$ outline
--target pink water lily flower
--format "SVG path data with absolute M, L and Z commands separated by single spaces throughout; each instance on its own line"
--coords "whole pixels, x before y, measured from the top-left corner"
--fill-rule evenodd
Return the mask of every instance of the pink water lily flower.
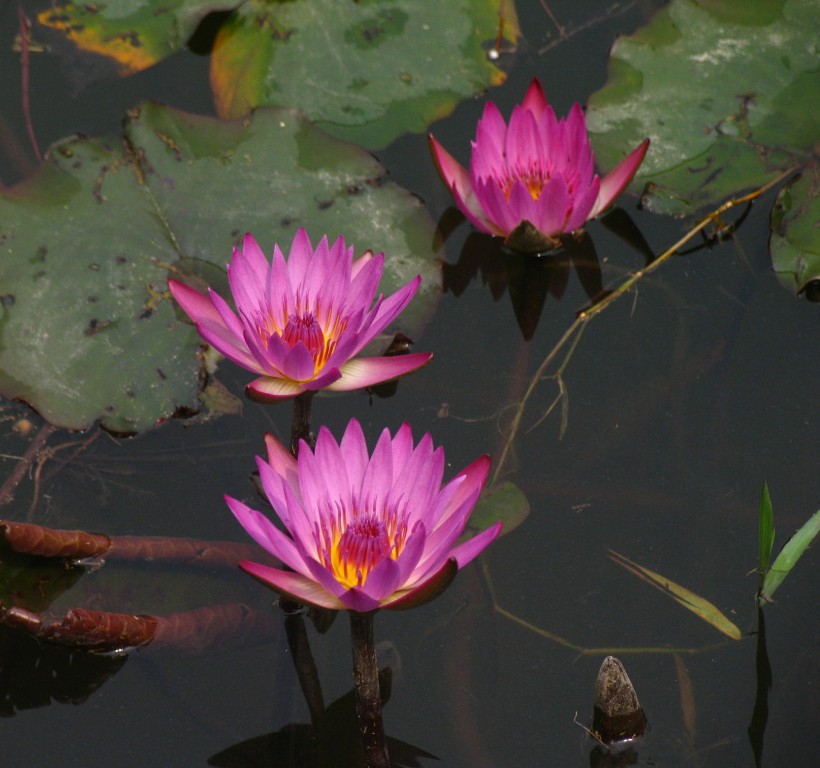
M 236 248 L 226 271 L 238 316 L 223 298 L 210 289 L 207 296 L 175 280 L 168 280 L 171 293 L 192 320 L 203 339 L 231 361 L 261 376 L 247 386 L 248 395 L 258 400 L 273 401 L 294 397 L 304 392 L 325 389 L 341 391 L 356 389 L 388 381 L 424 366 L 432 357 L 431 353 L 352 359 L 400 313 L 418 290 L 420 275 L 388 298 L 375 294 L 382 276 L 384 255 L 368 252 L 354 261 L 354 249 L 346 246 L 341 236 L 330 246 L 325 236 L 314 250 L 304 228 L 296 232 L 287 261 L 277 244 L 270 264 L 251 234 L 245 236 L 242 250 Z
M 500 534 L 501 522 L 456 545 L 488 476 L 490 461 L 486 455 L 476 460 L 443 487 L 444 454 L 442 448 L 434 448 L 428 433 L 414 446 L 410 425 L 402 424 L 393 438 L 385 428 L 370 457 L 360 423 L 351 419 L 339 444 L 325 427 L 321 428 L 313 452 L 303 440 L 296 458 L 272 436 L 267 436 L 268 461 L 257 459 L 262 487 L 285 528 L 284 532 L 260 512 L 229 496 L 224 497 L 234 515 L 253 539 L 292 570 L 283 570 L 244 560 L 239 566 L 265 585 L 300 602 L 333 609 L 349 609 L 364 613 L 383 607 L 399 608 L 419 604 L 437 596 L 458 572 Z
M 468 173 L 431 135 L 429 141 L 436 166 L 461 211 L 475 227 L 484 232 L 502 237 L 511 249 L 529 253 L 540 252 L 558 247 L 562 235 L 575 231 L 608 208 L 633 178 L 647 151 L 649 140 L 645 140 L 602 180 L 594 171 L 594 156 L 586 129 L 584 111 L 576 102 L 567 118 L 558 120 L 546 99 L 539 80 L 535 78 L 529 87 L 522 103 L 514 108 L 508 126 L 494 103 L 488 101 L 478 125 Z

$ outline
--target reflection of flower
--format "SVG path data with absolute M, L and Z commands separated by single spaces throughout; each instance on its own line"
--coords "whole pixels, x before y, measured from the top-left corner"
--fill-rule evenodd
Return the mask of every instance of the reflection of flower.
M 430 146 L 441 177 L 451 191 L 460 210 L 481 231 L 504 237 L 507 245 L 515 251 L 540 252 L 556 247 L 562 234 L 573 232 L 609 207 L 634 176 L 648 148 L 649 140 L 645 140 L 611 172 L 601 179 L 594 172 L 594 157 L 586 129 L 584 113 L 578 103 L 573 106 L 567 118 L 558 120 L 546 99 L 539 81 L 535 78 L 529 87 L 522 103 L 514 108 L 508 127 L 495 104 L 488 102 L 477 128 L 476 139 L 473 143 L 469 173 L 430 135 Z
M 434 449 L 429 433 L 415 447 L 409 425 L 403 424 L 393 437 L 384 429 L 371 457 L 359 422 L 351 420 L 339 444 L 325 427 L 320 429 L 314 452 L 302 441 L 296 458 L 273 437 L 267 436 L 268 462 L 258 458 L 261 484 L 287 531 L 283 533 L 265 515 L 226 495 L 226 502 L 249 535 L 293 571 L 281 570 L 245 560 L 239 566 L 264 584 L 299 601 L 327 608 L 367 612 L 383 607 L 405 607 L 429 600 L 446 587 L 457 571 L 482 551 L 500 532 L 501 522 L 456 546 L 486 480 L 490 465 L 488 456 L 479 458 L 441 488 L 445 456 L 441 448 Z
M 330 245 L 324 237 L 314 251 L 304 229 L 296 233 L 287 262 L 278 246 L 274 247 L 273 263 L 269 263 L 253 237 L 246 234 L 242 250 L 235 248 L 227 273 L 238 317 L 218 294 L 210 290 L 208 297 L 175 280 L 168 281 L 171 293 L 194 322 L 201 336 L 228 359 L 262 376 L 248 385 L 248 395 L 261 400 L 278 400 L 321 389 L 346 390 L 362 388 L 399 377 L 426 364 L 432 356 L 429 352 L 399 356 L 351 359 L 403 311 L 419 287 L 419 276 L 389 297 L 374 299 L 382 274 L 384 256 L 368 252 L 354 261 L 352 247 L 346 248 L 342 237 Z

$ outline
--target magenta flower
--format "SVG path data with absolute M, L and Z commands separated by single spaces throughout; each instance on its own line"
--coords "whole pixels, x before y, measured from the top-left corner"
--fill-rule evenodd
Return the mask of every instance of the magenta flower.
M 388 298 L 374 298 L 382 275 L 384 256 L 368 251 L 356 261 L 341 236 L 330 246 L 325 236 L 314 251 L 304 228 L 296 233 L 287 262 L 277 244 L 270 264 L 252 236 L 246 234 L 242 250 L 234 248 L 227 275 L 238 314 L 213 290 L 206 296 L 178 281 L 169 280 L 169 288 L 177 301 L 193 321 L 204 340 L 233 362 L 261 375 L 247 386 L 248 395 L 258 400 L 273 401 L 294 397 L 304 392 L 324 389 L 344 391 L 365 387 L 391 380 L 424 366 L 432 357 L 432 353 L 353 359 L 356 354 L 399 315 L 417 291 L 421 278 L 417 277 Z
M 404 423 L 393 437 L 384 429 L 370 457 L 360 423 L 351 419 L 339 444 L 325 427 L 320 429 L 314 452 L 302 441 L 296 458 L 272 436 L 267 436 L 268 461 L 257 459 L 263 489 L 286 529 L 283 533 L 265 515 L 226 495 L 229 508 L 253 539 L 292 570 L 283 570 L 243 560 L 239 566 L 265 585 L 300 602 L 328 608 L 368 612 L 383 607 L 407 607 L 432 599 L 450 583 L 456 572 L 480 553 L 500 533 L 501 522 L 456 546 L 486 480 L 491 465 L 488 456 L 479 458 L 441 488 L 445 456 L 441 448 L 434 449 L 428 433 L 414 446 L 410 426 Z
M 528 89 L 522 104 L 514 107 L 508 127 L 495 104 L 488 102 L 478 124 L 468 173 L 431 135 L 429 139 L 434 160 L 444 182 L 450 190 L 458 207 L 474 226 L 484 232 L 506 238 L 504 243 L 514 250 L 531 253 L 552 249 L 559 245 L 561 236 L 576 230 L 608 208 L 633 178 L 647 151 L 649 140 L 645 140 L 613 170 L 602 179 L 594 173 L 594 156 L 586 129 L 585 116 L 579 104 L 575 103 L 566 119 L 557 120 L 553 110 L 547 102 L 539 81 L 535 78 Z

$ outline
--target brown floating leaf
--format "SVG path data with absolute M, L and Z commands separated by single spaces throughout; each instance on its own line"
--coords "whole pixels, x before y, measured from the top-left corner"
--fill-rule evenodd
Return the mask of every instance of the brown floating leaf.
M 647 723 L 645 715 L 639 703 L 637 695 L 622 663 L 616 657 L 608 656 L 602 663 L 596 679 L 594 712 L 592 732 L 602 743 L 609 745 L 631 740 L 643 736 Z
M 8 627 L 16 629 L 21 629 L 32 634 L 38 634 L 40 630 L 42 621 L 39 615 L 24 608 L 13 607 L 8 609 L 0 608 L 0 623 Z
M 46 624 L 39 614 L 20 608 L 0 609 L 0 624 L 57 644 L 98 652 L 124 651 L 151 644 L 159 647 L 191 653 L 228 648 L 269 639 L 274 633 L 277 623 L 271 613 L 259 613 L 242 604 L 222 604 L 161 616 L 138 615 L 72 608 L 62 618 Z
M 77 530 L 64 530 L 52 529 L 32 524 L 4 521 L 0 521 L 0 529 L 3 533 L 7 544 L 13 551 L 34 556 L 79 559 L 95 557 L 105 554 L 111 546 L 111 539 L 105 535 L 93 534 Z
M 112 613 L 82 609 L 70 609 L 62 619 L 42 627 L 38 635 L 43 638 L 60 644 L 101 651 L 112 651 L 130 649 L 149 643 L 153 639 L 157 629 L 157 619 L 150 616 Z
M 0 528 L 10 549 L 15 552 L 35 556 L 79 560 L 104 556 L 108 560 L 142 560 L 154 562 L 172 562 L 176 564 L 233 567 L 241 560 L 271 560 L 260 548 L 254 545 L 236 542 L 218 542 L 186 538 L 125 536 L 112 537 L 102 534 L 94 534 L 79 530 L 64 530 L 47 528 L 39 525 L 0 520 Z

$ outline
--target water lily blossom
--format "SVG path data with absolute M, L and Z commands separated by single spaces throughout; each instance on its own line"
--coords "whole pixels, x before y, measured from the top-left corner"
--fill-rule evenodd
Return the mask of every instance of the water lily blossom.
M 384 255 L 369 252 L 354 260 L 354 248 L 346 246 L 342 236 L 330 246 L 325 236 L 314 250 L 304 228 L 296 232 L 287 261 L 277 244 L 270 263 L 251 234 L 245 236 L 242 248 L 234 248 L 231 263 L 227 266 L 228 278 L 237 313 L 212 289 L 207 296 L 176 280 L 168 280 L 171 293 L 192 320 L 203 339 L 231 361 L 261 376 L 247 386 L 248 396 L 268 402 L 294 397 L 304 392 L 325 389 L 341 391 L 361 388 L 391 380 L 424 366 L 433 356 L 428 353 L 354 359 L 355 355 L 399 315 L 417 291 L 421 278 L 417 277 L 387 298 L 375 295 L 383 272 Z
M 490 461 L 486 455 L 478 459 L 441 487 L 445 463 L 443 449 L 434 447 L 428 433 L 414 446 L 410 425 L 403 424 L 392 437 L 388 429 L 383 430 L 370 457 L 360 423 L 351 419 L 339 443 L 325 427 L 320 429 L 313 452 L 303 440 L 296 458 L 272 436 L 266 436 L 268 459 L 257 458 L 262 487 L 284 526 L 284 532 L 261 513 L 226 495 L 227 504 L 250 536 L 291 570 L 284 570 L 242 560 L 240 567 L 265 585 L 300 602 L 333 609 L 348 609 L 364 613 L 384 607 L 403 608 L 431 600 L 449 584 L 457 571 L 479 554 L 500 533 L 501 522 L 456 545 L 488 476 Z
M 581 229 L 585 222 L 608 209 L 634 176 L 648 149 L 649 139 L 645 140 L 614 169 L 602 178 L 595 174 L 593 153 L 587 132 L 584 113 L 579 103 L 573 106 L 567 118 L 557 119 L 543 92 L 540 82 L 535 78 L 529 87 L 522 103 L 514 108 L 508 126 L 494 103 L 488 102 L 478 124 L 468 173 L 431 135 L 429 141 L 435 163 L 444 182 L 450 190 L 459 209 L 476 228 L 487 233 L 505 238 L 505 244 L 513 250 L 530 253 L 547 251 L 558 246 L 562 235 Z

